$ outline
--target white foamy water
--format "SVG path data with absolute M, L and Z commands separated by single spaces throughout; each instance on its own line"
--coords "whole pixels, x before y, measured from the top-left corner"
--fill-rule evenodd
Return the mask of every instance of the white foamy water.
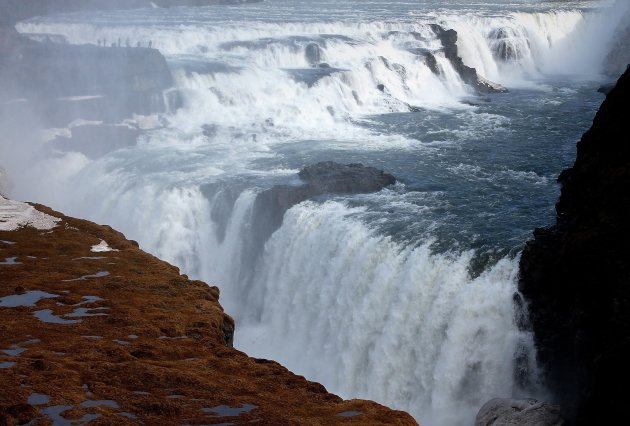
M 469 425 L 481 404 L 496 396 L 546 396 L 539 383 L 531 334 L 521 329 L 526 316 L 517 300 L 518 253 L 533 228 L 552 221 L 556 174 L 572 160 L 576 137 L 585 129 L 599 100 L 594 90 L 607 46 L 628 7 L 625 1 L 600 14 L 600 2 L 479 2 L 327 1 L 272 0 L 244 6 L 78 14 L 36 19 L 17 25 L 20 32 L 61 34 L 69 43 L 150 44 L 165 54 L 184 104 L 177 112 L 159 117 L 135 145 L 93 161 L 74 151 L 36 160 L 39 167 L 22 178 L 21 160 L 4 163 L 19 196 L 45 202 L 72 214 L 115 226 L 150 252 L 181 267 L 185 273 L 221 286 L 221 302 L 237 320 L 236 346 L 254 356 L 272 358 L 346 398 L 365 397 L 410 412 L 424 425 Z M 256 229 L 256 196 L 273 185 L 299 185 L 296 173 L 302 166 L 324 160 L 365 163 L 395 174 L 402 182 L 377 194 L 323 197 L 289 208 L 279 229 Z M 511 93 L 478 97 L 461 79 L 445 57 L 431 24 L 458 31 L 458 54 L 484 77 L 507 86 Z M 425 60 L 427 52 L 434 54 L 441 75 L 434 75 Z M 312 44 L 318 45 L 316 68 L 305 53 Z M 19 158 L 9 150 L 3 149 L 3 158 Z M 262 242 L 255 238 L 263 231 L 269 231 Z
M 530 335 L 517 331 L 512 300 L 515 290 L 516 260 L 503 260 L 475 279 L 470 278 L 468 268 L 472 253 L 433 255 L 428 244 L 414 248 L 398 244 L 350 218 L 350 210 L 340 203 L 329 202 L 322 205 L 304 203 L 288 212 L 282 227 L 267 243 L 250 303 L 259 305 L 259 318 L 244 317 L 236 343 L 262 356 L 273 357 L 292 368 L 327 385 L 343 395 L 371 398 L 410 412 L 428 424 L 457 424 L 474 417 L 477 409 L 491 395 L 507 395 L 525 393 L 514 384 L 515 359 L 508 355 L 524 350 L 533 364 L 534 354 Z

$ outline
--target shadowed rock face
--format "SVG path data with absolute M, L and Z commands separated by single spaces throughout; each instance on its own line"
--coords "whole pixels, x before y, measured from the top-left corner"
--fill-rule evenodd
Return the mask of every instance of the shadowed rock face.
M 567 420 L 577 425 L 614 424 L 613 420 L 627 417 L 626 387 L 630 380 L 630 246 L 630 132 L 628 124 L 630 109 L 630 69 L 628 69 L 607 96 L 589 129 L 578 144 L 577 158 L 573 167 L 564 171 L 559 178 L 562 188 L 560 199 L 556 206 L 557 216 L 556 224 L 548 229 L 536 229 L 533 241 L 528 242 L 521 258 L 519 288 L 529 302 L 530 316 L 538 347 L 539 358 L 545 370 L 547 381 L 566 413 Z
M 461 57 L 458 56 L 458 49 L 456 44 L 458 37 L 457 32 L 452 29 L 446 30 L 438 24 L 431 24 L 430 27 L 442 43 L 444 55 L 451 63 L 453 67 L 463 81 L 467 84 L 475 89 L 479 93 L 485 94 L 488 93 L 498 93 L 507 92 L 507 89 L 500 85 L 489 81 L 478 75 L 476 69 L 465 65 Z M 426 62 L 430 69 L 437 74 L 439 71 L 434 57 L 429 56 Z
M 416 425 L 407 413 L 392 410 L 370 401 L 347 401 L 327 392 L 322 385 L 293 374 L 276 362 L 252 358 L 231 347 L 235 324 L 218 303 L 219 289 L 181 275 L 178 269 L 140 250 L 134 242 L 108 227 L 64 216 L 42 206 L 36 208 L 61 220 L 46 230 L 25 227 L 10 231 L 0 231 L 0 259 L 11 258 L 16 261 L 0 265 L 0 424 L 83 424 L 94 418 L 95 424 L 112 425 L 249 424 L 274 425 L 297 424 L 338 424 L 347 413 L 356 413 L 354 424 L 385 425 Z
M 267 237 L 280 227 L 285 212 L 294 205 L 311 198 L 321 195 L 339 193 L 344 194 L 376 192 L 396 182 L 396 178 L 380 170 L 360 164 L 351 164 L 345 165 L 329 161 L 318 163 L 304 168 L 299 172 L 299 176 L 306 184 L 299 186 L 278 185 L 259 194 L 254 205 L 254 216 L 258 222 L 254 228 L 262 230 Z
M 246 282 L 251 282 L 251 267 L 256 261 L 265 243 L 273 233 L 281 226 L 285 212 L 293 206 L 301 202 L 326 194 L 344 194 L 376 192 L 396 182 L 395 177 L 377 169 L 359 164 L 351 164 L 345 165 L 329 161 L 319 163 L 303 168 L 299 173 L 299 177 L 305 183 L 296 186 L 284 185 L 277 185 L 258 194 L 252 209 L 252 225 L 251 230 L 243 247 L 243 266 L 241 281 Z M 225 229 L 229 215 L 222 211 L 216 216 L 220 219 L 218 228 L 220 237 L 224 235 Z M 219 193 L 231 208 L 239 192 L 228 191 Z M 209 188 L 202 189 L 207 197 L 215 197 L 217 193 L 212 193 Z
M 325 193 L 365 193 L 376 192 L 396 182 L 395 177 L 380 170 L 360 164 L 352 164 L 344 165 L 330 161 L 318 163 L 304 168 L 298 174 L 301 179 L 307 183 L 306 186 L 313 195 L 317 195 Z
M 309 64 L 309 65 L 313 66 L 317 66 L 318 64 L 322 62 L 322 52 L 320 46 L 316 43 L 309 43 L 305 48 L 305 58 Z
M 491 45 L 493 54 L 497 59 L 505 61 L 516 60 L 522 57 L 521 53 L 514 45 L 510 43 L 510 39 L 517 37 L 513 29 L 507 27 L 496 29 L 490 32 L 489 37 L 492 40 Z
M 117 121 L 135 114 L 148 114 L 165 112 L 169 108 L 165 91 L 173 86 L 173 79 L 164 57 L 156 49 L 116 47 L 99 47 L 91 45 L 74 46 L 47 42 L 40 43 L 23 38 L 9 30 L 5 32 L 7 42 L 0 46 L 0 57 L 4 60 L 0 71 L 0 110 L 5 115 L 20 114 L 19 106 L 29 108 L 48 120 L 48 124 L 60 127 L 77 118 L 92 120 Z M 178 100 L 173 98 L 170 107 L 178 108 Z M 18 98 L 23 105 L 15 105 Z
M 560 414 L 560 407 L 532 399 L 528 399 L 520 400 L 495 398 L 486 403 L 480 410 L 475 419 L 475 426 L 563 426 L 563 420 Z

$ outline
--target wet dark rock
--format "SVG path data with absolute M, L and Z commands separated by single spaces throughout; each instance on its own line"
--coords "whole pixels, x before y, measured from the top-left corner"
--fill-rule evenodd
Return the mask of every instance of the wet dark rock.
M 438 75 L 440 74 L 440 70 L 436 59 L 433 53 L 428 52 L 424 57 L 424 61 L 427 66 L 432 72 L 433 74 Z
M 475 426 L 560 426 L 564 424 L 563 420 L 560 413 L 560 406 L 554 405 L 533 399 L 526 399 L 520 400 L 495 398 L 484 404 L 477 414 L 475 421 Z
M 221 329 L 223 334 L 224 342 L 226 346 L 232 348 L 233 346 L 234 335 L 235 327 L 235 323 L 233 319 L 228 315 L 224 315 L 222 324 Z
M 493 55 L 496 59 L 505 61 L 516 60 L 522 57 L 522 53 L 513 42 L 517 36 L 513 29 L 505 27 L 492 30 L 489 35 L 489 39 L 491 40 L 490 46 L 492 50 Z
M 282 217 L 286 211 L 296 204 L 314 197 L 325 194 L 352 194 L 376 192 L 396 182 L 395 177 L 380 170 L 360 164 L 341 164 L 330 161 L 324 161 L 302 169 L 298 175 L 306 184 L 297 186 L 279 185 L 258 194 L 254 205 L 255 217 L 267 224 L 261 228 L 271 228 L 270 234 L 282 225 Z
M 443 52 L 445 56 L 451 63 L 453 67 L 463 81 L 467 84 L 472 87 L 479 93 L 485 94 L 490 93 L 500 93 L 507 92 L 507 89 L 499 84 L 493 83 L 478 75 L 476 69 L 465 65 L 461 57 L 458 56 L 458 49 L 456 44 L 458 36 L 456 31 L 451 29 L 447 30 L 436 24 L 430 24 L 431 28 L 441 42 L 443 47 Z
M 630 380 L 630 280 L 630 190 L 630 143 L 628 121 L 630 106 L 630 68 L 624 74 L 607 96 L 589 129 L 578 144 L 575 164 L 560 175 L 559 180 L 562 186 L 560 199 L 556 206 L 557 217 L 555 226 L 534 231 L 534 239 L 528 242 L 521 257 L 519 288 L 527 301 L 539 356 L 547 383 L 565 412 L 568 423 L 578 425 L 611 424 L 627 416 L 626 387 Z
M 326 161 L 305 167 L 299 173 L 299 177 L 305 184 L 295 186 L 283 185 L 277 185 L 258 194 L 254 203 L 252 216 L 253 220 L 251 241 L 246 244 L 245 257 L 252 261 L 267 240 L 281 225 L 285 212 L 293 206 L 306 200 L 326 194 L 345 194 L 368 193 L 376 192 L 397 182 L 395 177 L 380 170 L 360 164 L 350 164 L 344 165 L 330 161 Z
M 344 165 L 330 161 L 322 162 L 303 168 L 299 173 L 299 177 L 306 182 L 306 186 L 313 194 L 336 193 L 363 193 L 376 192 L 396 182 L 395 177 L 375 168 L 364 166 L 361 164 L 350 164 Z
M 316 66 L 321 63 L 322 58 L 322 54 L 320 46 L 316 43 L 309 43 L 305 48 L 305 57 L 309 65 Z
M 325 194 L 343 193 L 344 194 L 376 192 L 396 182 L 395 177 L 375 168 L 363 166 L 362 164 L 351 164 L 345 165 L 328 161 L 318 163 L 304 168 L 299 172 L 299 176 L 305 183 L 299 186 L 277 185 L 272 188 L 262 192 L 257 196 L 254 206 L 254 217 L 261 222 L 260 226 L 254 226 L 255 229 L 265 229 L 269 235 L 281 225 L 284 213 L 294 205 L 311 198 Z
M 201 190 L 205 197 L 211 201 L 211 217 L 216 226 L 215 231 L 220 242 L 223 242 L 234 207 L 236 201 L 244 188 L 242 185 L 239 185 L 232 181 L 228 184 L 223 183 L 202 185 Z

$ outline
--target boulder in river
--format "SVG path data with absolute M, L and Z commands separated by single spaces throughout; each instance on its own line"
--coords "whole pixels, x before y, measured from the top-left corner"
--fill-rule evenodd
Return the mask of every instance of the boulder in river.
M 554 405 L 533 399 L 518 399 L 496 398 L 485 403 L 477 414 L 475 421 L 475 426 L 560 426 L 565 423 L 560 414 L 560 406 Z

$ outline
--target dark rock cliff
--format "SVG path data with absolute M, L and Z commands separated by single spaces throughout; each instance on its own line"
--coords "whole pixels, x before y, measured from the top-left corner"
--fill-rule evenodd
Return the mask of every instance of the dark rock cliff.
M 553 227 L 534 231 L 534 239 L 527 244 L 521 258 L 519 287 L 529 303 L 531 321 L 548 384 L 563 408 L 570 425 L 614 424 L 613 419 L 626 419 L 626 389 L 630 377 L 630 232 L 630 73 L 629 67 L 608 95 L 596 116 L 591 129 L 586 132 L 577 146 L 577 158 L 573 166 L 558 177 L 563 189 L 557 207 L 557 221 Z
M 430 27 L 442 44 L 444 55 L 451 63 L 454 69 L 465 83 L 474 88 L 477 92 L 482 94 L 489 93 L 498 93 L 507 92 L 507 89 L 500 85 L 493 83 L 478 75 L 477 70 L 464 64 L 463 59 L 459 56 L 457 44 L 458 35 L 456 31 L 452 29 L 446 30 L 438 24 L 431 24 Z M 439 74 L 437 63 L 433 54 L 428 54 L 426 62 L 429 67 L 435 74 Z

